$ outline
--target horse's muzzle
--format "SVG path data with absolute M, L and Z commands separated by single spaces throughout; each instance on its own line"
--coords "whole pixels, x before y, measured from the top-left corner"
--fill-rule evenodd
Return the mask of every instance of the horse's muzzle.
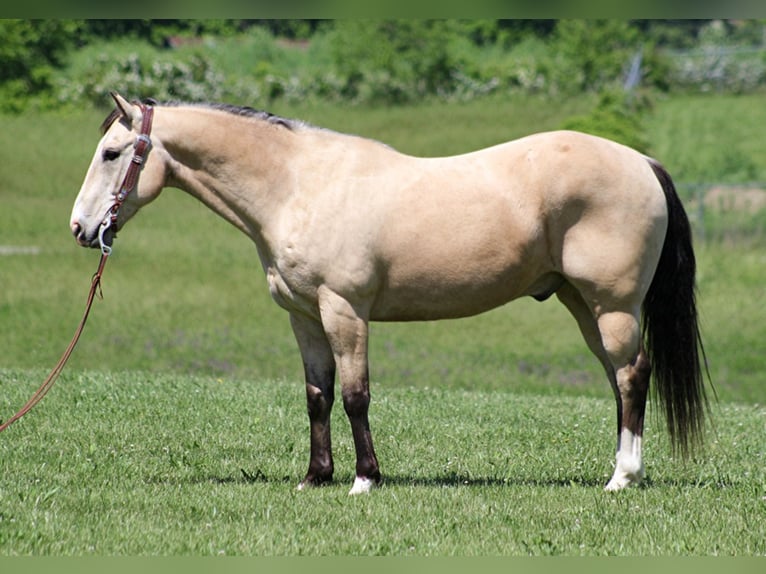
M 74 237 L 78 244 L 84 247 L 97 248 L 101 247 L 98 234 L 100 227 L 98 227 L 95 233 L 89 236 L 79 222 L 71 222 L 70 228 Z M 108 246 L 111 246 L 116 233 L 112 226 L 104 231 L 103 238 L 104 243 Z

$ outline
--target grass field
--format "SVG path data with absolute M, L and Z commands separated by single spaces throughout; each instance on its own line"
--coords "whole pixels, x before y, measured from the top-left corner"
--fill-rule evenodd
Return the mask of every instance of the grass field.
M 285 315 L 269 298 L 255 252 L 249 241 L 184 194 L 170 189 L 121 233 L 103 279 L 104 301 L 97 301 L 83 339 L 58 385 L 35 411 L 0 436 L 0 554 L 511 554 L 765 554 L 766 524 L 764 341 L 766 337 L 766 259 L 761 242 L 698 245 L 700 303 L 707 353 L 720 402 L 714 408 L 718 425 L 705 454 L 686 466 L 671 458 L 661 420 L 651 414 L 646 444 L 649 487 L 609 496 L 600 490 L 611 473 L 615 411 L 608 386 L 567 313 L 555 302 L 518 301 L 480 317 L 435 323 L 371 326 L 372 423 L 386 484 L 370 497 L 348 499 L 354 452 L 341 407 L 335 410 L 336 485 L 299 495 L 294 489 L 308 462 L 308 433 L 299 357 Z M 97 141 L 101 112 L 85 111 L 73 114 L 0 119 L 0 411 L 5 418 L 26 400 L 66 346 L 81 312 L 98 253 L 77 248 L 68 232 L 68 214 Z M 438 105 L 386 110 L 314 108 L 272 110 L 328 127 L 375 137 L 411 153 L 430 155 L 455 153 L 560 125 L 565 118 L 589 108 L 589 100 L 558 104 L 530 101 Z M 700 171 L 727 150 L 717 173 L 739 157 L 748 179 L 766 180 L 766 159 L 754 143 L 760 140 L 760 99 L 690 98 L 659 102 L 650 126 L 656 155 L 689 182 L 714 175 Z M 732 183 L 745 180 L 741 171 L 731 171 Z
M 387 482 L 370 496 L 350 498 L 347 493 L 353 478 L 353 445 L 341 408 L 334 413 L 337 481 L 331 486 L 300 493 L 294 490 L 307 462 L 305 409 L 300 386 L 291 381 L 247 381 L 161 374 L 66 373 L 58 387 L 35 412 L 16 424 L 0 441 L 0 548 L 4 554 L 317 555 L 629 555 L 745 555 L 766 553 L 766 523 L 763 518 L 766 490 L 763 450 L 764 407 L 727 404 L 717 412 L 722 423 L 704 458 L 685 466 L 669 457 L 664 435 L 651 423 L 646 435 L 650 480 L 647 487 L 609 495 L 600 490 L 610 475 L 614 426 L 612 402 L 603 399 L 538 397 L 499 391 L 486 392 L 439 388 L 375 387 L 371 420 Z M 14 392 L 3 400 L 22 401 L 24 392 L 11 383 L 28 383 L 34 373 L 2 371 L 3 379 Z

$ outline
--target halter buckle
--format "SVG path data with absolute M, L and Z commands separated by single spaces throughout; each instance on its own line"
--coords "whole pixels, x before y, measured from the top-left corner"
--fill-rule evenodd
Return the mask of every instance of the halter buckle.
M 138 147 L 140 143 L 144 143 L 147 147 L 151 146 L 151 140 L 149 135 L 144 133 L 141 133 L 137 136 L 136 141 L 134 144 L 134 148 Z

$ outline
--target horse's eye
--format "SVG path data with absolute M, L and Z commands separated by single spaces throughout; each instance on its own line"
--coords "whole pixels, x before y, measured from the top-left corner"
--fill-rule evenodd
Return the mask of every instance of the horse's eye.
M 112 161 L 118 158 L 120 155 L 119 151 L 114 150 L 110 149 L 105 149 L 103 152 L 102 156 L 105 161 Z

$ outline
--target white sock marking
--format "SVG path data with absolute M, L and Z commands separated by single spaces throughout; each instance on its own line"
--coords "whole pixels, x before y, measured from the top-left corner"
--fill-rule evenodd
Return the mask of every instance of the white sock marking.
M 605 490 L 612 491 L 616 491 L 631 485 L 638 485 L 645 476 L 645 471 L 642 459 L 642 437 L 634 435 L 629 429 L 623 429 L 621 433 L 618 449 L 616 455 L 616 464 L 613 476 L 605 488 Z
M 370 492 L 375 485 L 375 482 L 371 479 L 357 476 L 351 489 L 348 494 L 351 495 L 364 494 Z

